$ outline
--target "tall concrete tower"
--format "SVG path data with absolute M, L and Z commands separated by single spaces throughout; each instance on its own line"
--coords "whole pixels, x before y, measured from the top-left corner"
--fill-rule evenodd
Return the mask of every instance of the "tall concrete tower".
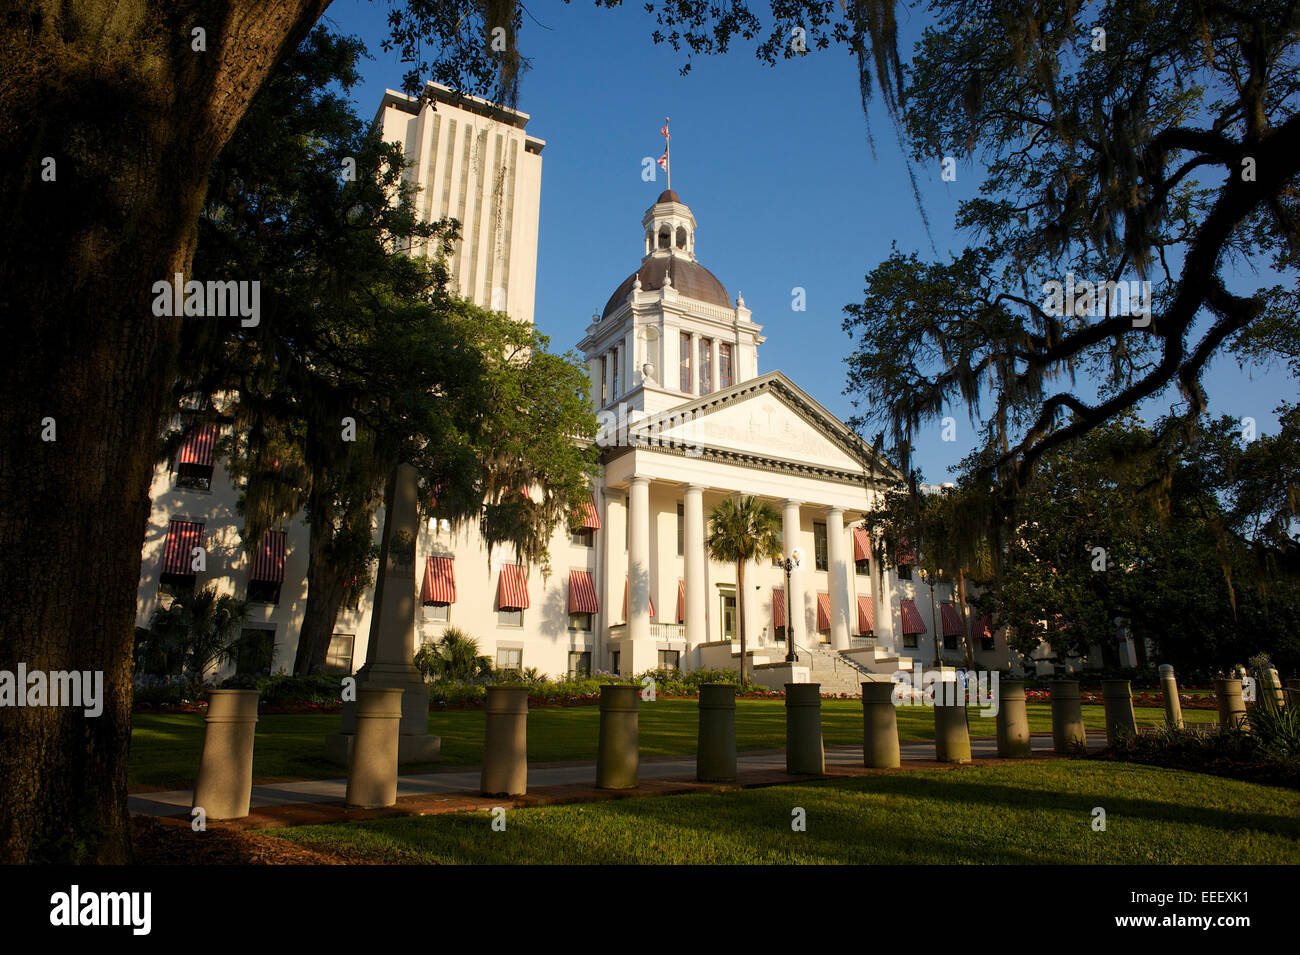
M 411 165 L 406 174 L 420 189 L 415 203 L 424 221 L 455 217 L 461 224 L 461 238 L 450 261 L 451 291 L 484 308 L 502 311 L 519 321 L 533 322 L 539 220 L 542 140 L 524 132 L 530 115 L 474 97 L 458 95 L 447 88 L 430 82 L 426 90 L 433 104 L 388 89 L 374 118 L 386 142 L 400 142 Z

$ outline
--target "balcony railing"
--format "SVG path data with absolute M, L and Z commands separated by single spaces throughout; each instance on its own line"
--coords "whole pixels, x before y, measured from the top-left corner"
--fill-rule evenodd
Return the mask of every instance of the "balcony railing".
M 662 623 L 651 621 L 650 626 L 650 637 L 667 642 L 684 642 L 686 638 L 686 629 L 684 624 L 668 623 Z M 615 640 L 625 638 L 627 634 L 627 623 L 612 624 L 608 629 L 610 639 Z

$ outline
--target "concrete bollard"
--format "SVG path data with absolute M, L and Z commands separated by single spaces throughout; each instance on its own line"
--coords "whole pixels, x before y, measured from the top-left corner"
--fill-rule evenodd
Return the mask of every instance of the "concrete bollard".
M 1086 750 L 1087 740 L 1082 714 L 1079 682 L 1071 680 L 1059 680 L 1052 683 L 1050 702 L 1052 715 L 1054 751 L 1058 754 L 1072 754 Z
M 999 695 L 996 721 L 997 727 L 997 750 L 1000 758 L 1032 758 L 1032 749 L 1028 722 L 1024 682 L 1020 680 L 1000 680 L 998 684 Z
M 785 683 L 787 731 L 787 774 L 823 775 L 825 770 L 824 752 L 821 728 L 820 700 L 820 683 Z
M 1158 667 L 1165 706 L 1166 720 L 1168 727 L 1176 729 L 1184 729 L 1184 724 L 1179 697 L 1178 688 L 1172 665 L 1165 664 Z
M 936 759 L 941 762 L 966 763 L 971 761 L 971 752 L 964 693 L 960 699 L 956 698 L 957 685 L 955 671 L 941 671 L 940 678 L 934 685 L 934 715 Z M 942 679 L 951 673 L 954 680 Z
M 1258 683 L 1258 693 L 1261 701 L 1274 701 L 1279 708 L 1286 705 L 1286 699 L 1282 683 L 1277 670 L 1271 667 L 1260 668 Z
M 863 710 L 863 747 L 864 765 L 869 768 L 896 768 L 901 766 L 900 746 L 897 729 L 897 717 L 893 699 L 894 682 L 872 681 L 861 683 Z
M 1245 730 L 1246 710 L 1242 695 L 1242 681 L 1238 678 L 1219 679 L 1214 680 L 1214 687 L 1218 710 L 1220 730 L 1224 732 L 1235 730 Z
M 349 764 L 345 800 L 346 806 L 358 808 L 380 808 L 395 805 L 397 798 L 397 786 L 400 722 L 402 714 L 402 688 L 363 685 L 358 688 L 356 712 L 356 732 Z
M 636 788 L 638 784 L 639 752 L 639 716 L 640 686 L 605 684 L 600 687 L 600 724 L 596 774 L 596 788 L 615 790 Z
M 501 685 L 487 687 L 485 734 L 480 788 L 484 795 L 521 795 L 526 793 L 527 767 L 527 752 L 526 741 L 528 702 L 528 690 L 526 686 Z
M 736 687 L 731 684 L 707 684 L 700 687 L 697 751 L 697 780 L 703 782 L 735 782 L 737 777 L 735 717 L 736 706 L 735 697 Z
M 258 703 L 257 690 L 210 690 L 208 711 L 205 717 L 205 731 L 192 808 L 202 808 L 206 819 L 217 820 L 242 818 L 248 815 L 251 799 L 253 752 Z
M 1112 745 L 1123 739 L 1136 736 L 1136 723 L 1131 694 L 1131 683 L 1127 680 L 1102 680 L 1107 738 L 1107 742 Z

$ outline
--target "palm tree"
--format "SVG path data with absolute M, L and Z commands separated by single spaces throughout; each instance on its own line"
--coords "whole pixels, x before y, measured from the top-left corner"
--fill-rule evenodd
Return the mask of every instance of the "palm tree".
M 236 659 L 241 645 L 242 626 L 248 615 L 247 605 L 230 594 L 218 594 L 212 587 L 176 594 L 167 608 L 155 611 L 148 631 L 141 634 L 142 640 L 137 652 L 142 659 L 163 667 L 168 671 L 179 668 L 192 679 L 202 679 L 208 669 L 218 661 Z
M 744 570 L 747 561 L 781 557 L 782 547 L 779 535 L 780 519 L 775 509 L 752 495 L 725 499 L 711 511 L 707 546 L 710 557 L 716 560 L 734 562 L 736 567 L 741 664 L 740 673 L 742 685 L 748 685 L 745 663 L 747 652 L 747 637 L 745 619 L 745 601 Z

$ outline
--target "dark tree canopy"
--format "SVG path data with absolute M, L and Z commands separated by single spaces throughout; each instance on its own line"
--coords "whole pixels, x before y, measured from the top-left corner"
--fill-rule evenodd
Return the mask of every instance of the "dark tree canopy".
M 1169 0 L 1139 3 L 1013 5 L 987 0 L 935 0 L 927 5 L 935 18 L 905 71 L 904 120 L 916 160 L 933 163 L 937 180 L 942 157 L 984 164 L 979 198 L 961 203 L 956 224 L 971 235 L 971 245 L 945 262 L 896 251 L 867 276 L 864 301 L 848 306 L 844 328 L 853 338 L 847 393 L 869 410 L 859 424 L 884 428 L 905 468 L 917 429 L 963 404 L 981 425 L 982 465 L 1006 489 L 1024 486 L 1041 455 L 1174 388 L 1183 414 L 1166 422 L 1167 434 L 1196 420 L 1208 403 L 1201 376 L 1212 357 L 1233 346 L 1294 361 L 1300 165 L 1300 63 L 1296 44 L 1300 7 L 1296 3 Z M 1057 309 L 1047 282 L 1152 282 L 1150 316 L 1119 314 L 1123 299 L 1106 293 Z M 1242 288 L 1250 268 L 1273 273 L 1278 286 L 1256 292 Z

